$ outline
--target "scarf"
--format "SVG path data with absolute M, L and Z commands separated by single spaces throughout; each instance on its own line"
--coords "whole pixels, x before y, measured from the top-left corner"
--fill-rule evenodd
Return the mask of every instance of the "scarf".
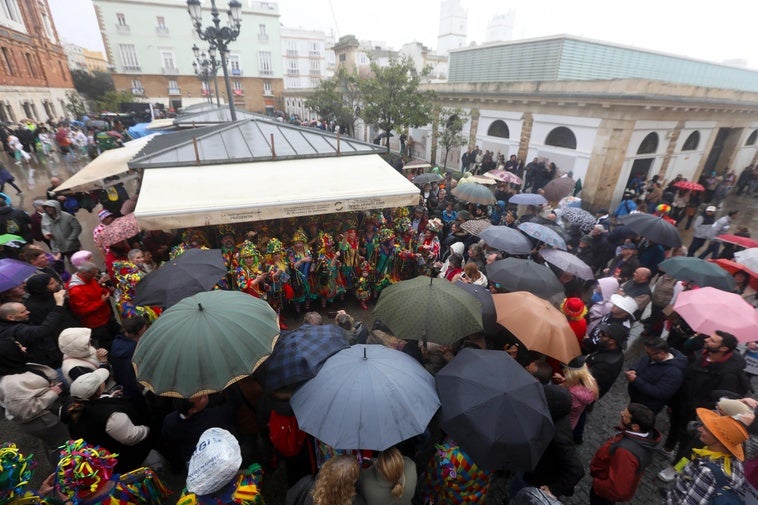
M 693 449 L 692 454 L 692 458 L 694 459 L 698 457 L 702 458 L 706 458 L 711 461 L 718 462 L 719 460 L 723 460 L 724 471 L 727 476 L 731 476 L 732 472 L 731 465 L 731 455 L 722 453 L 717 451 L 713 451 L 705 448 L 699 449 Z

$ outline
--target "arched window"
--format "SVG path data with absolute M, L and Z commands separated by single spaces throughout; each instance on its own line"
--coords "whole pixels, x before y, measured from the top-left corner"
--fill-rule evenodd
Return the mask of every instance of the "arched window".
M 645 137 L 641 143 L 637 151 L 637 154 L 654 154 L 657 150 L 659 139 L 657 133 L 653 132 Z
M 489 136 L 504 138 L 510 138 L 509 130 L 507 125 L 504 121 L 500 120 L 495 120 L 490 126 L 486 134 Z
M 576 150 L 577 143 L 575 135 L 569 128 L 563 127 L 557 127 L 550 132 L 546 137 L 545 144 L 547 145 Z
M 758 130 L 754 130 L 750 135 L 746 142 L 746 146 L 748 146 L 755 145 L 757 140 L 758 140 Z
M 449 128 L 453 125 L 455 124 L 455 122 L 459 120 L 459 116 L 456 114 L 450 115 L 447 121 L 446 127 Z M 506 132 L 507 130 L 507 125 L 506 127 Z
M 688 137 L 682 147 L 682 151 L 692 151 L 697 149 L 700 141 L 700 136 L 699 131 L 693 131 Z

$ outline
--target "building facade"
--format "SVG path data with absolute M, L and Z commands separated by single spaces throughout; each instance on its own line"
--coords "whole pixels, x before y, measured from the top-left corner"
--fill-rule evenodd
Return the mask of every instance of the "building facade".
M 73 82 L 68 68 L 67 59 L 52 20 L 47 0 L 3 0 L 0 4 L 0 121 L 11 123 L 24 119 L 43 121 L 68 117 L 66 92 L 73 89 Z
M 462 48 L 466 46 L 468 22 L 467 12 L 461 5 L 460 0 L 442 0 L 440 7 L 440 16 L 437 47 L 437 52 L 441 54 L 445 54 L 454 49 Z
M 284 89 L 316 88 L 322 80 L 333 77 L 336 66 L 336 58 L 333 50 L 334 38 L 321 31 L 287 28 L 281 27 L 281 35 L 284 75 Z
M 108 59 L 112 66 L 114 83 L 117 90 L 129 91 L 137 98 L 153 103 L 160 102 L 173 109 L 216 99 L 214 86 L 205 84 L 195 75 L 193 45 L 197 45 L 202 51 L 208 51 L 208 45 L 196 34 L 185 3 L 165 0 L 93 0 Z M 240 36 L 229 47 L 228 65 L 234 103 L 247 111 L 273 114 L 275 110 L 284 108 L 281 96 L 283 90 L 281 44 L 278 5 L 272 2 L 250 1 L 243 4 Z M 223 71 L 219 68 L 217 82 L 221 103 L 227 103 Z M 212 24 L 210 6 L 206 1 L 203 11 L 203 27 Z M 226 25 L 225 2 L 221 0 L 218 5 L 222 15 L 222 25 Z

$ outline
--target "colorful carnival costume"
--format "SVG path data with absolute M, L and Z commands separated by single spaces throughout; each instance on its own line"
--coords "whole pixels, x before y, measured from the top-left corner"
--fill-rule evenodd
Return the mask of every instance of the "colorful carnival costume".
M 348 217 L 345 221 L 339 243 L 337 248 L 340 253 L 340 273 L 343 280 L 345 289 L 350 290 L 354 288 L 358 272 L 359 262 L 359 240 L 357 230 L 357 220 L 352 217 Z
M 0 505 L 30 505 L 44 503 L 43 499 L 38 496 L 28 489 L 36 463 L 30 457 L 25 457 L 13 443 L 4 443 L 0 448 Z
M 310 310 L 310 301 L 316 298 L 312 291 L 310 281 L 310 276 L 313 259 L 311 253 L 306 247 L 309 240 L 300 226 L 293 235 L 292 242 L 293 245 L 287 250 L 287 254 L 290 265 L 290 284 L 293 290 L 293 300 L 297 312 L 300 312 L 302 303 L 305 305 L 305 310 Z
M 118 260 L 113 263 L 112 269 L 113 271 L 113 277 L 116 287 L 116 300 L 120 315 L 122 319 L 135 316 L 143 316 L 147 321 L 152 322 L 156 320 L 161 311 L 160 308 L 147 306 L 138 306 L 134 305 L 133 300 L 136 293 L 136 286 L 146 274 L 138 265 L 128 260 Z
M 224 505 L 228 504 L 243 505 L 264 505 L 263 499 L 260 493 L 260 485 L 262 473 L 261 467 L 257 464 L 253 464 L 245 470 L 239 472 L 239 474 L 221 489 L 211 494 L 200 496 L 185 489 L 177 502 L 177 505 Z
M 189 249 L 210 249 L 210 243 L 204 232 L 200 230 L 190 228 L 184 231 L 181 236 L 182 240 L 181 243 L 172 248 L 169 254 L 170 259 L 173 260 L 184 252 Z
M 265 283 L 265 273 L 262 269 L 260 254 L 254 244 L 250 240 L 245 240 L 239 248 L 240 263 L 234 273 L 235 281 L 238 289 L 255 297 L 265 299 L 267 289 Z
M 490 484 L 490 475 L 478 467 L 464 451 L 452 439 L 448 438 L 440 444 L 435 445 L 436 451 L 432 458 L 422 483 L 421 491 L 424 502 L 430 500 L 439 505 L 459 505 L 467 503 L 484 503 Z
M 406 217 L 395 218 L 396 241 L 399 251 L 393 277 L 399 280 L 407 280 L 416 277 L 417 273 L 417 265 L 418 261 L 416 256 L 415 237 L 415 233 L 412 228 L 410 219 Z
M 379 233 L 379 244 L 376 263 L 374 271 L 374 296 L 378 296 L 382 289 L 395 281 L 393 274 L 398 251 L 398 247 L 395 242 L 395 235 L 392 229 L 388 228 L 383 228 Z
M 267 274 L 268 283 L 267 301 L 276 312 L 280 314 L 285 299 L 291 299 L 293 294 L 291 285 L 289 284 L 290 276 L 288 272 L 288 264 L 283 254 L 284 251 L 282 242 L 276 238 L 272 238 L 268 241 L 267 250 L 268 260 L 265 267 Z M 287 329 L 285 325 L 280 321 L 280 325 L 281 329 Z
M 234 274 L 239 265 L 239 248 L 236 243 L 235 232 L 233 228 L 229 225 L 218 225 L 220 249 L 228 273 L 219 283 L 219 288 L 231 290 L 236 288 L 235 276 Z
M 334 242 L 332 236 L 328 233 L 321 233 L 319 239 L 319 254 L 315 270 L 316 278 L 316 290 L 321 300 L 322 307 L 326 306 L 327 302 L 331 302 L 338 295 L 344 294 L 344 286 L 340 279 L 339 266 L 340 253 L 334 250 Z
M 77 505 L 160 505 L 163 498 L 171 494 L 151 469 L 143 467 L 122 475 L 114 474 L 113 470 L 117 463 L 117 456 L 98 446 L 92 446 L 81 440 L 69 440 L 62 448 L 55 476 L 55 492 L 63 497 L 67 503 Z
M 428 221 L 426 228 L 418 243 L 417 250 L 420 259 L 419 266 L 419 274 L 423 275 L 432 276 L 435 262 L 438 261 L 440 252 L 440 242 L 437 235 L 442 229 L 443 225 L 442 221 L 436 217 Z
M 371 280 L 371 268 L 369 263 L 365 258 L 361 257 L 360 259 L 359 274 L 355 286 L 355 296 L 358 301 L 361 308 L 365 310 L 368 310 L 367 302 L 371 296 L 371 289 L 372 285 Z

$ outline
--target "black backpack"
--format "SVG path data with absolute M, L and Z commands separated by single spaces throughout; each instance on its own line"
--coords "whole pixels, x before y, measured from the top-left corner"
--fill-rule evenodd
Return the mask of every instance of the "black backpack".
M 650 465 L 653 456 L 652 451 L 645 447 L 639 442 L 627 437 L 623 437 L 611 444 L 610 449 L 610 455 L 613 455 L 617 448 L 621 447 L 634 455 L 638 461 L 638 468 L 636 473 L 639 475 Z

